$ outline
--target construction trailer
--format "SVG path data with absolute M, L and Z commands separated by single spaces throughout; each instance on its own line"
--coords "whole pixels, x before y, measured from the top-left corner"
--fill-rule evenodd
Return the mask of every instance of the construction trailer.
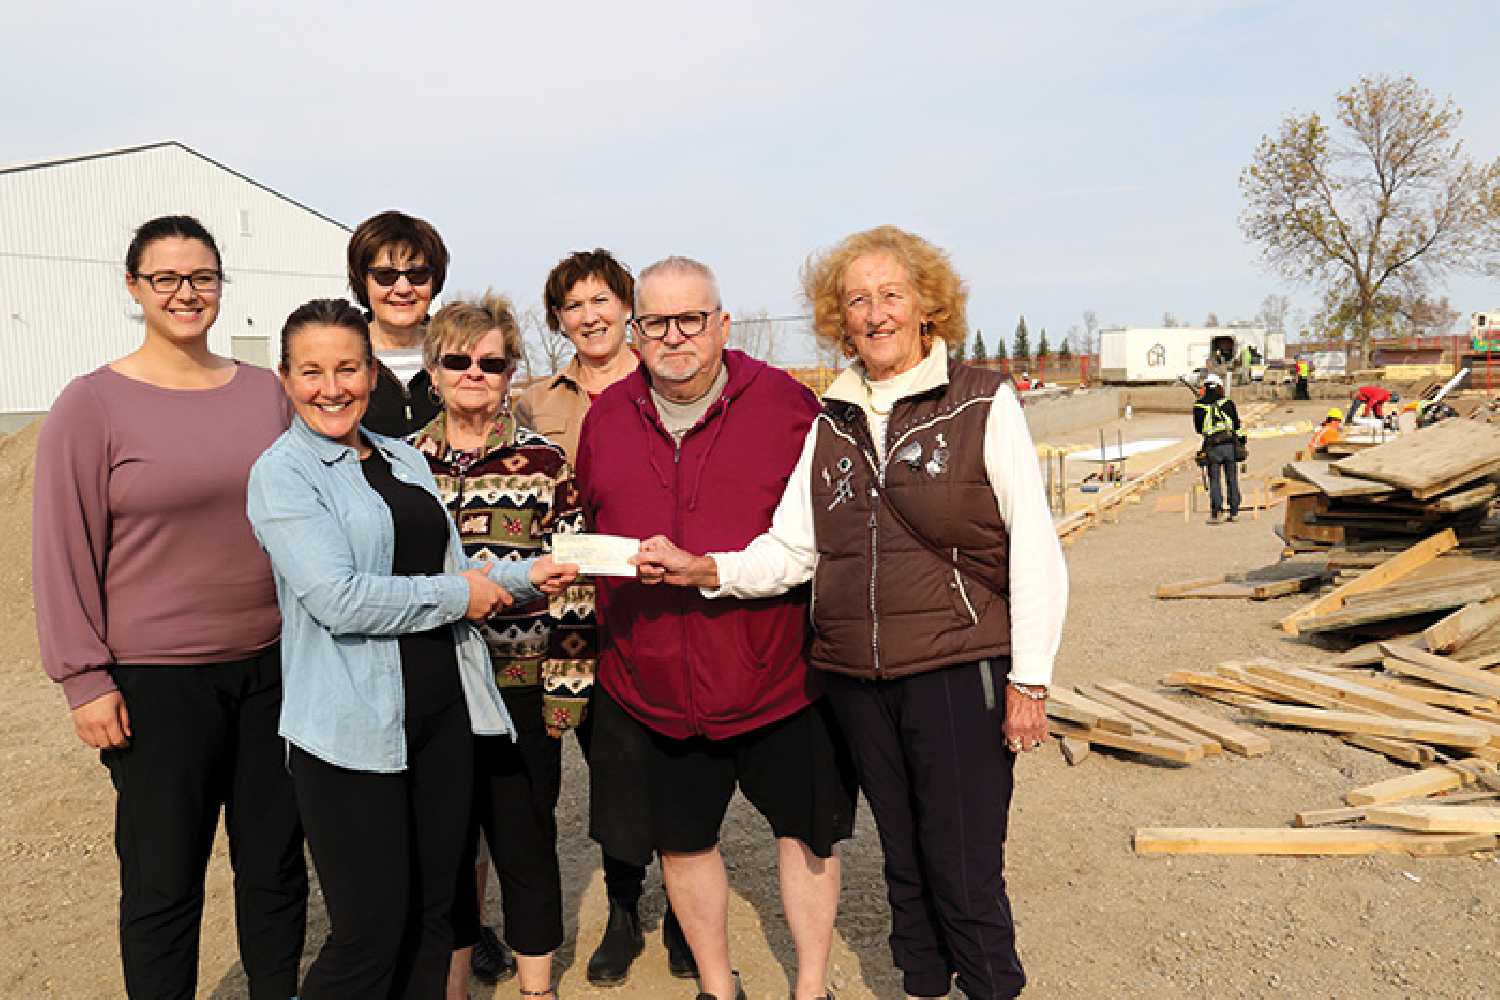
M 1245 347 L 1251 347 L 1257 360 L 1241 377 L 1259 378 L 1268 363 L 1285 361 L 1285 334 L 1258 327 L 1171 327 L 1167 328 L 1119 328 L 1100 331 L 1100 378 L 1107 383 L 1135 384 L 1170 383 L 1210 367 L 1220 367 L 1241 373 Z

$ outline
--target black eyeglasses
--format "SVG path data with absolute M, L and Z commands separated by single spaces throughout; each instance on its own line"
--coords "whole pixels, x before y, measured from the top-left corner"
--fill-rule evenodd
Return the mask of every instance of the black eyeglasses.
M 392 287 L 404 276 L 412 286 L 426 285 L 433 277 L 433 269 L 425 264 L 410 268 L 382 267 L 370 267 L 366 269 L 367 275 L 378 285 L 382 287 Z
M 185 280 L 197 292 L 214 292 L 219 290 L 224 277 L 220 271 L 204 269 L 185 274 L 179 272 L 169 271 L 135 274 L 136 279 L 145 281 L 155 292 L 163 294 L 175 294 Z
M 446 370 L 457 373 L 463 373 L 469 371 L 472 365 L 477 364 L 483 374 L 490 375 L 504 375 L 510 371 L 510 359 L 491 357 L 472 358 L 468 354 L 446 353 L 440 356 L 439 363 Z
M 698 310 L 666 315 L 647 314 L 634 319 L 633 324 L 641 336 L 649 340 L 663 340 L 667 335 L 674 322 L 678 331 L 684 338 L 692 338 L 702 334 L 707 327 L 708 319 L 719 312 L 719 308 L 707 311 Z

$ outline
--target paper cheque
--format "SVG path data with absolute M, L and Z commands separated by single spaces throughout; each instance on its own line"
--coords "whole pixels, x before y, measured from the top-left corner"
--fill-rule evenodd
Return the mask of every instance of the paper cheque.
M 638 553 L 641 542 L 632 538 L 602 534 L 579 533 L 553 535 L 553 560 L 560 564 L 577 563 L 581 575 L 602 576 L 636 577 L 637 569 L 626 560 Z

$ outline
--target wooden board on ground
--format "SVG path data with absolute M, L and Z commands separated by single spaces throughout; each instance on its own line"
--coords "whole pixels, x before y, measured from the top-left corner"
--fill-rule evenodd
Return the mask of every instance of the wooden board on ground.
M 1123 701 L 1136 705 L 1214 740 L 1233 752 L 1245 756 L 1258 756 L 1270 752 L 1271 742 L 1263 735 L 1198 711 L 1122 681 L 1099 682 L 1098 687 Z
M 1377 480 L 1408 489 L 1416 496 L 1448 483 L 1450 488 L 1485 474 L 1489 466 L 1500 465 L 1500 428 L 1474 421 L 1448 420 L 1416 431 L 1334 463 L 1332 467 L 1339 473 Z
M 1298 635 L 1301 622 L 1340 610 L 1349 596 L 1375 590 L 1405 576 L 1457 546 L 1458 540 L 1452 529 L 1445 529 L 1397 554 L 1379 565 L 1368 570 L 1353 581 L 1306 605 L 1280 621 L 1279 626 L 1291 635 Z
M 1382 808 L 1378 806 L 1359 806 L 1353 807 L 1301 811 L 1296 814 L 1293 821 L 1295 827 L 1312 827 L 1344 822 L 1362 821 L 1370 808 Z M 1434 805 L 1459 804 L 1467 804 L 1472 802 L 1493 800 L 1498 793 L 1482 791 L 1452 793 L 1431 801 Z
M 1367 735 L 1350 734 L 1342 737 L 1343 742 L 1353 746 L 1379 753 L 1390 759 L 1415 766 L 1430 764 L 1436 759 L 1434 751 L 1425 745 Z
M 1418 805 L 1392 805 L 1373 807 L 1367 811 L 1368 822 L 1412 831 L 1444 833 L 1479 833 L 1500 834 L 1500 806 L 1422 804 Z
M 1109 747 L 1182 764 L 1192 763 L 1203 759 L 1204 754 L 1201 747 L 1141 734 L 1127 735 L 1103 729 L 1088 730 L 1063 722 L 1051 721 L 1048 728 L 1054 736 L 1065 737 L 1086 741 L 1092 745 Z
M 1299 633 L 1315 633 L 1344 630 L 1355 626 L 1402 619 L 1417 615 L 1441 612 L 1500 595 L 1500 578 L 1492 582 L 1480 582 L 1435 589 L 1420 589 L 1387 597 L 1376 596 L 1367 601 L 1347 602 L 1343 608 L 1330 614 L 1302 619 L 1297 625 Z
M 1500 678 L 1484 669 L 1471 666 L 1398 643 L 1385 643 L 1382 647 L 1389 656 L 1382 662 L 1387 670 L 1411 676 L 1442 686 L 1491 698 L 1500 697 Z M 1392 660 L 1400 661 L 1393 666 Z
M 1405 720 L 1361 713 L 1289 706 L 1245 706 L 1243 711 L 1252 718 L 1281 725 L 1339 734 L 1365 734 L 1467 749 L 1485 746 L 1489 739 L 1488 735 L 1478 727 L 1418 720 Z
M 1201 748 L 1205 756 L 1214 756 L 1222 753 L 1223 747 L 1218 741 L 1169 719 L 1134 705 L 1095 686 L 1079 686 L 1076 690 L 1087 697 L 1120 711 L 1142 724 L 1161 737 Z
M 1350 790 L 1345 796 L 1345 802 L 1351 806 L 1364 806 L 1388 803 L 1408 799 L 1428 796 L 1463 787 L 1468 782 L 1463 772 L 1442 766 L 1436 766 Z
M 1290 856 L 1400 854 L 1419 856 L 1453 856 L 1496 847 L 1496 836 L 1480 834 L 1426 834 L 1377 829 L 1291 829 L 1279 828 L 1143 828 L 1135 831 L 1134 844 L 1138 854 L 1263 855 Z
M 1059 737 L 1059 743 L 1062 754 L 1070 766 L 1076 766 L 1089 756 L 1091 751 L 1090 744 L 1084 740 L 1070 737 Z
M 1429 652 L 1445 654 L 1452 653 L 1466 645 L 1500 621 L 1500 600 L 1493 600 L 1465 606 L 1427 629 L 1421 634 Z
M 1102 705 L 1059 685 L 1050 689 L 1047 704 L 1048 710 L 1063 707 L 1077 713 L 1085 714 L 1098 720 L 1094 725 L 1085 727 L 1109 730 L 1126 735 L 1145 732 L 1145 728 L 1114 708 Z

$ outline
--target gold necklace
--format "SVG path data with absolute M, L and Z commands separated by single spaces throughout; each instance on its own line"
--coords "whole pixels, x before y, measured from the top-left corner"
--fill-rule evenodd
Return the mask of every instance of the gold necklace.
M 868 381 L 862 379 L 866 393 L 868 406 L 871 411 L 878 416 L 885 417 L 889 416 L 892 407 L 888 407 L 884 410 L 879 409 L 875 404 L 873 396 L 873 391 Z

